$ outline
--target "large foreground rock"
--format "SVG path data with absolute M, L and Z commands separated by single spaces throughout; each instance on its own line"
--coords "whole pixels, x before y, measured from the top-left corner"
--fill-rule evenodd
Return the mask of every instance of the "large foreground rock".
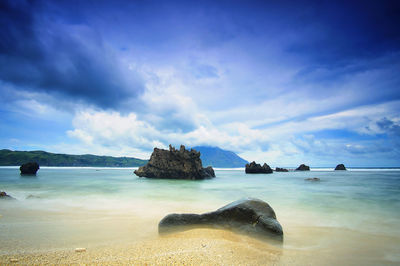
M 265 202 L 261 200 L 253 198 L 248 198 L 233 202 L 215 211 L 202 214 L 169 214 L 160 221 L 159 226 L 159 234 L 190 229 L 201 227 L 205 227 L 222 228 L 263 237 L 273 238 L 283 242 L 283 231 L 281 225 L 277 220 L 274 210 Z
M 203 168 L 200 157 L 200 153 L 193 149 L 187 151 L 182 144 L 179 150 L 177 150 L 170 145 L 169 150 L 166 150 L 155 148 L 147 164 L 134 171 L 134 173 L 140 177 L 172 179 L 187 179 L 196 180 L 216 177 L 212 167 Z
M 343 165 L 345 164 L 338 164 L 335 168 L 334 170 L 347 170 L 345 166 Z
M 39 168 L 39 164 L 35 162 L 31 162 L 23 164 L 20 167 L 20 171 L 22 175 L 35 175 L 40 167 Z
M 304 164 L 301 164 L 297 169 L 296 167 L 296 171 L 310 171 L 310 167 Z
M 264 164 L 263 166 L 262 166 L 254 161 L 249 164 L 246 164 L 245 168 L 245 172 L 249 174 L 261 173 L 265 173 L 268 174 L 273 173 L 273 171 L 270 167 L 270 166 L 265 163 Z

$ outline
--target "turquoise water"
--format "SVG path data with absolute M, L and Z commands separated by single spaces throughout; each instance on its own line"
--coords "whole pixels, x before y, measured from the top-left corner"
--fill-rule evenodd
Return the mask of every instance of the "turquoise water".
M 303 172 L 276 173 L 268 175 L 246 175 L 243 170 L 216 170 L 216 178 L 202 181 L 162 180 L 139 178 L 134 175 L 132 169 L 88 168 L 41 168 L 36 177 L 20 177 L 18 168 L 0 168 L 0 189 L 15 197 L 18 201 L 0 201 L 0 209 L 2 230 L 0 234 L 0 245 L 11 248 L 16 242 L 22 249 L 27 248 L 23 243 L 41 242 L 41 238 L 33 233 L 19 233 L 34 225 L 37 231 L 47 235 L 46 241 L 61 248 L 63 244 L 52 238 L 52 234 L 58 237 L 67 237 L 53 228 L 62 228 L 67 231 L 70 241 L 74 242 L 74 233 L 90 232 L 91 222 L 99 225 L 119 219 L 121 226 L 136 228 L 132 235 L 139 239 L 151 235 L 156 235 L 158 221 L 165 215 L 172 212 L 200 212 L 211 211 L 235 200 L 246 197 L 256 197 L 268 202 L 274 209 L 285 233 L 285 246 L 292 248 L 315 248 L 315 242 L 301 240 L 305 233 L 299 234 L 299 228 L 331 228 L 359 233 L 371 234 L 377 237 L 395 237 L 394 244 L 400 239 L 400 171 L 396 169 L 361 169 L 345 171 L 333 171 L 326 169 Z M 395 254 L 400 250 L 392 248 L 387 255 L 397 262 L 398 258 Z M 310 177 L 317 177 L 322 180 L 318 182 L 304 181 Z M 12 241 L 10 235 L 18 236 L 19 239 Z M 95 241 L 108 236 L 100 234 Z M 26 199 L 30 194 L 38 198 Z M 85 241 L 91 242 L 90 236 Z M 319 245 L 324 242 L 320 238 Z M 82 224 L 88 227 L 83 229 Z

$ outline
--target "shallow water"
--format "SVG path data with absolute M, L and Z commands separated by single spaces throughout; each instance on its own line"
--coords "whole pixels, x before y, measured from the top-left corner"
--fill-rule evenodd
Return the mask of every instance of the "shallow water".
M 400 171 L 396 169 L 356 169 L 348 171 L 331 171 L 327 169 L 316 169 L 310 172 L 299 172 L 277 173 L 266 175 L 246 175 L 243 170 L 216 170 L 216 178 L 202 181 L 168 180 L 159 180 L 139 178 L 134 175 L 132 169 L 116 168 L 41 168 L 36 177 L 20 177 L 18 168 L 4 168 L 0 169 L 0 189 L 15 197 L 18 201 L 0 201 L 0 238 L 1 254 L 69 248 L 79 246 L 92 246 L 157 238 L 157 224 L 160 219 L 169 213 L 176 212 L 193 212 L 197 213 L 211 211 L 235 200 L 246 197 L 256 197 L 268 202 L 274 209 L 285 233 L 284 250 L 295 252 L 310 251 L 334 258 L 339 254 L 348 261 L 374 264 L 379 263 L 400 263 Z M 310 177 L 317 177 L 322 180 L 318 182 L 304 181 Z M 25 199 L 30 195 L 37 197 L 33 199 Z

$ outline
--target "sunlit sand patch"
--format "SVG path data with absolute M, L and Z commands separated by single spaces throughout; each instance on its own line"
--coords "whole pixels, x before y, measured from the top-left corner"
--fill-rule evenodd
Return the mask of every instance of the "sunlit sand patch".
M 39 252 L 14 254 L 12 258 L 17 260 L 22 264 L 42 264 L 40 263 L 59 264 L 115 264 L 119 263 L 128 264 L 132 263 L 141 265 L 146 264 L 196 264 L 219 265 L 228 264 L 232 265 L 299 264 L 310 261 L 309 256 L 310 252 L 286 250 L 285 251 L 281 248 L 248 236 L 218 229 L 194 229 L 186 231 L 157 237 L 150 240 L 138 242 L 128 242 L 110 245 L 106 244 L 88 249 L 86 252 L 76 252 L 76 249 L 71 249 L 49 252 Z M 10 262 L 10 257 L 5 255 L 0 257 L 1 264 Z M 314 256 L 318 256 L 314 251 Z
M 132 263 L 141 265 L 148 264 L 166 264 L 221 265 L 225 264 L 235 265 L 240 264 L 253 265 L 278 264 L 282 251 L 278 248 L 253 238 L 223 230 L 211 229 L 196 229 L 156 238 L 151 240 L 135 243 L 128 243 L 116 245 L 101 246 L 82 252 L 75 252 L 73 249 L 60 251 L 14 255 L 13 258 L 17 259 L 20 264 L 39 264 L 43 263 L 56 264 L 72 264 L 76 263 L 83 264 L 116 264 L 120 263 L 127 264 Z M 0 257 L 0 263 L 5 264 L 10 263 L 10 256 L 4 255 Z

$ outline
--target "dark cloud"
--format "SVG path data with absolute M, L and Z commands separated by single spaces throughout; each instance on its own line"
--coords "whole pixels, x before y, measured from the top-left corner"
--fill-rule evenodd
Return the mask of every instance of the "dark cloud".
M 287 50 L 293 53 L 300 54 L 304 54 L 313 59 L 316 66 L 327 65 L 331 67 L 341 67 L 348 64 L 349 61 L 358 60 L 362 58 L 375 58 L 387 53 L 399 51 L 400 43 L 400 29 L 398 26 L 400 23 L 400 5 L 399 1 L 387 1 L 300 1 L 297 6 L 299 11 L 294 17 L 294 22 L 297 21 L 297 24 L 292 24 L 293 29 L 298 29 L 303 38 L 299 38 L 294 42 L 288 44 Z
M 121 67 L 113 52 L 103 41 L 101 36 L 87 25 L 80 23 L 71 24 L 55 18 L 45 12 L 44 4 L 34 1 L 0 1 L 0 79 L 5 82 L 24 90 L 43 92 L 57 96 L 61 99 L 66 99 L 77 101 L 83 101 L 101 108 L 110 108 L 119 109 L 123 102 L 133 98 L 143 91 L 144 85 L 137 74 Z
M 398 136 L 400 136 L 400 125 L 391 120 L 390 120 L 385 117 L 384 118 L 376 122 L 377 126 L 381 129 L 385 131 L 386 133 L 391 134 Z

